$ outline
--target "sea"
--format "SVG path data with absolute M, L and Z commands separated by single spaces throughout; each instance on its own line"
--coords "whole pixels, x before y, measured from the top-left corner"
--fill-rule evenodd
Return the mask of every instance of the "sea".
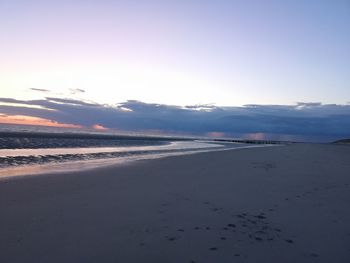
M 165 136 L 151 136 L 140 134 L 126 134 L 107 132 L 99 132 L 88 130 L 47 127 L 16 125 L 10 125 L 0 124 L 0 179 L 15 176 L 57 172 L 68 172 L 78 170 L 94 168 L 107 165 L 120 164 L 124 164 L 139 160 L 159 158 L 169 156 L 189 154 L 218 150 L 223 150 L 235 148 L 252 147 L 239 143 L 235 143 L 219 142 L 205 139 Z

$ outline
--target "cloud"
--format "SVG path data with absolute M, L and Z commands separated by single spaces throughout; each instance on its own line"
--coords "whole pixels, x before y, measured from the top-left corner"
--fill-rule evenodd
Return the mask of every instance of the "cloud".
M 90 103 L 79 100 L 71 99 L 66 99 L 50 97 L 46 97 L 46 100 L 50 102 L 64 104 L 68 104 L 80 106 L 99 106 L 99 104 L 94 103 Z
M 49 92 L 51 91 L 47 89 L 35 88 L 30 88 L 30 90 L 41 92 Z
M 100 131 L 107 130 L 108 130 L 108 128 L 101 126 L 103 125 L 96 124 L 92 126 L 94 128 L 92 129 L 98 130 L 102 130 Z
M 318 102 L 306 102 L 308 103 L 304 102 L 297 102 L 297 106 L 302 107 L 313 107 L 322 106 L 322 103 Z
M 11 116 L 0 114 L 0 123 L 11 124 L 22 124 L 40 126 L 60 127 L 61 128 L 82 128 L 81 126 L 72 124 L 60 123 L 55 121 L 42 118 L 35 117 L 23 115 L 13 115 Z
M 81 93 L 85 93 L 85 90 L 77 88 L 75 89 L 70 89 L 70 93 L 74 95 L 77 94 Z
M 323 104 L 319 103 L 298 103 L 294 105 L 247 105 L 240 107 L 221 107 L 209 105 L 196 105 L 184 107 L 172 105 L 157 104 L 131 100 L 111 106 L 78 100 L 47 97 L 46 99 L 26 101 L 6 98 L 0 98 L 0 113 L 10 115 L 24 115 L 51 120 L 60 123 L 69 123 L 86 127 L 100 127 L 125 131 L 136 131 L 140 132 L 155 131 L 171 134 L 186 134 L 225 137 L 238 137 L 276 139 L 287 139 L 325 141 L 340 138 L 350 137 L 350 105 Z

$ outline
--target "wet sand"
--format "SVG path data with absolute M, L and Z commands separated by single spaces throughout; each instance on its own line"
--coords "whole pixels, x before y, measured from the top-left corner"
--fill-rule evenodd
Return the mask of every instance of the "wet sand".
M 346 145 L 319 145 L 299 144 L 285 146 L 221 151 L 140 161 L 127 165 L 71 173 L 42 175 L 0 180 L 0 263 L 33 262 L 183 262 L 187 263 L 218 262 L 350 262 L 350 147 Z

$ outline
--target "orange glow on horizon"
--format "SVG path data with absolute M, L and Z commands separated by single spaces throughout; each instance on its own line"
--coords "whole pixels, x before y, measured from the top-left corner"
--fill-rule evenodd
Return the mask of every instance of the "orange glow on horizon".
M 92 126 L 93 128 L 97 130 L 102 130 L 100 131 L 104 130 L 108 130 L 109 129 L 99 124 L 96 124 Z
M 72 128 L 81 128 L 83 127 L 79 125 L 60 123 L 52 120 L 36 117 L 21 115 L 14 115 L 10 116 L 4 115 L 0 115 L 0 124 L 11 124 L 28 125 L 47 126 L 51 127 Z
M 221 132 L 211 132 L 207 133 L 207 136 L 214 138 L 220 138 L 225 137 L 225 133 Z

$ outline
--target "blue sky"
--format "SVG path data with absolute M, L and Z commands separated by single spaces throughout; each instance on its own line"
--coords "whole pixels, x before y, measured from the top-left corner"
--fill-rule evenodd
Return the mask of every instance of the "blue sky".
M 323 110 L 332 105 L 343 114 L 349 114 L 348 109 L 350 98 L 350 2 L 346 0 L 242 1 L 210 1 L 206 0 L 148 1 L 90 1 L 36 1 L 0 0 L 0 94 L 3 118 L 26 113 L 17 111 L 19 106 L 39 108 L 33 101 L 47 101 L 51 98 L 91 103 L 112 109 L 131 100 L 148 105 L 159 105 L 182 108 L 193 105 L 211 105 L 221 109 L 243 108 L 248 104 L 263 105 L 276 109 L 280 107 L 292 107 L 299 111 L 301 103 L 318 103 Z M 219 132 L 224 128 L 210 126 L 202 133 Z M 54 121 L 69 121 L 53 118 L 57 115 L 44 115 Z M 259 133 L 261 128 L 249 129 L 249 132 Z M 30 117 L 44 117 L 35 114 L 35 109 Z M 71 118 L 71 125 L 79 122 Z M 104 121 L 104 125 L 116 126 Z M 297 116 L 302 117 L 305 111 Z M 254 122 L 250 124 L 260 126 Z
M 87 91 L 79 98 L 104 103 L 121 102 L 132 99 L 148 102 L 181 105 L 204 103 L 213 103 L 217 105 L 236 106 L 252 103 L 261 104 L 293 104 L 301 101 L 345 104 L 350 100 L 350 5 L 349 1 L 334 0 L 286 1 L 82 1 L 2 1 L 0 3 L 0 47 L 1 91 L 2 97 L 26 99 L 38 98 L 42 95 L 34 92 L 30 88 L 49 89 L 63 97 L 70 95 L 68 90 L 78 88 Z

